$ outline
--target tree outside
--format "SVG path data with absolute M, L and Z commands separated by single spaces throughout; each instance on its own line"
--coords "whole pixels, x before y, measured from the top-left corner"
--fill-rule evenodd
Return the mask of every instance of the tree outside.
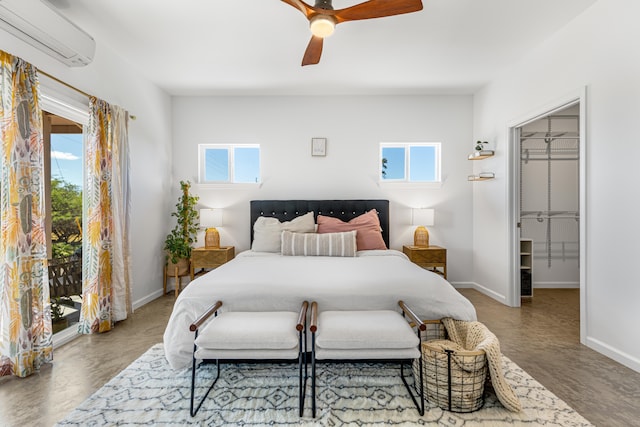
M 80 187 L 60 179 L 53 178 L 51 182 L 52 224 L 52 258 L 59 258 L 68 257 L 81 250 L 82 240 L 82 192 Z

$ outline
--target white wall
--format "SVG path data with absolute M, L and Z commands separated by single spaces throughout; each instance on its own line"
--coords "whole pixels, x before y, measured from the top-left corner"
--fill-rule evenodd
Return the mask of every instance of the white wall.
M 237 251 L 249 249 L 249 200 L 257 199 L 385 198 L 391 200 L 391 248 L 401 249 L 403 244 L 412 244 L 414 227 L 410 225 L 410 207 L 434 207 L 436 211 L 435 225 L 430 227 L 431 243 L 448 248 L 448 271 L 450 281 L 459 283 L 471 281 L 471 194 L 472 184 L 466 181 L 472 167 L 466 157 L 472 150 L 472 98 L 468 96 L 403 96 L 301 97 L 177 97 L 173 103 L 173 123 L 174 201 L 178 196 L 178 180 L 198 181 L 198 143 L 259 143 L 261 147 L 263 186 L 194 186 L 194 191 L 200 198 L 201 207 L 224 207 L 224 226 L 220 228 L 222 245 L 235 245 Z M 442 141 L 442 166 L 444 183 L 440 188 L 397 186 L 378 183 L 379 142 Z M 328 139 L 326 157 L 311 157 L 310 150 L 311 137 L 324 137 Z
M 640 57 L 638 53 L 640 2 L 633 0 L 600 0 L 580 16 L 536 49 L 526 54 L 520 63 L 506 70 L 504 74 L 478 93 L 474 99 L 474 134 L 476 138 L 494 138 L 499 154 L 492 165 L 496 170 L 497 179 L 482 187 L 476 186 L 474 194 L 474 261 L 476 281 L 496 297 L 508 295 L 511 284 L 509 277 L 508 212 L 507 149 L 509 123 L 586 86 L 588 91 L 586 115 L 587 125 L 586 170 L 587 175 L 586 224 L 586 281 L 584 285 L 586 316 L 586 344 L 640 372 L 640 311 L 638 307 L 640 296 L 636 267 L 640 234 L 636 216 L 640 209 L 634 176 L 640 154 L 637 133 L 640 114 Z
M 162 268 L 164 261 L 162 254 L 164 239 L 163 230 L 167 229 L 169 222 L 170 195 L 172 186 L 170 149 L 171 145 L 171 100 L 168 95 L 142 77 L 127 63 L 98 40 L 95 60 L 88 66 L 80 68 L 69 68 L 0 30 L 0 49 L 22 58 L 61 80 L 90 94 L 122 107 L 138 118 L 129 122 L 130 159 L 131 163 L 132 217 L 131 251 L 132 299 L 134 306 L 139 306 L 162 294 Z

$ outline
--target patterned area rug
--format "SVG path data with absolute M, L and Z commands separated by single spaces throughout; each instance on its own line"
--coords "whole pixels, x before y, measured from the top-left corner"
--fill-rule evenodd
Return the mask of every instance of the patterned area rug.
M 166 425 L 228 426 L 232 425 L 253 426 L 273 425 L 332 426 L 396 425 L 489 426 L 521 425 L 536 426 L 592 426 L 589 422 L 508 359 L 504 358 L 505 376 L 520 398 L 524 409 L 521 413 L 512 413 L 502 407 L 490 386 L 486 387 L 484 406 L 476 412 L 465 414 L 451 413 L 427 403 L 424 417 L 419 415 L 398 375 L 400 369 L 395 365 L 369 363 L 319 364 L 317 378 L 317 417 L 312 420 L 310 396 L 308 391 L 303 419 L 298 417 L 297 364 L 255 364 L 221 365 L 221 377 L 196 416 L 191 418 L 189 412 L 190 382 L 190 369 L 172 370 L 165 359 L 162 344 L 157 344 L 115 377 L 57 424 L 61 426 Z M 209 365 L 198 371 L 201 386 L 197 395 L 203 395 L 206 381 L 215 376 L 215 365 Z

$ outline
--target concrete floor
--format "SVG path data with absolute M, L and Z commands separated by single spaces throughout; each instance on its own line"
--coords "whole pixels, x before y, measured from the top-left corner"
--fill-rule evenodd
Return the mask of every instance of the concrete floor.
M 577 290 L 536 290 L 534 298 L 519 308 L 507 307 L 474 290 L 462 289 L 461 291 L 476 307 L 480 321 L 486 324 L 499 338 L 503 353 L 519 365 L 537 380 L 597 426 L 640 426 L 640 373 L 635 372 L 579 344 L 579 295 Z M 174 302 L 174 296 L 167 295 L 152 302 L 137 310 L 131 318 L 118 324 L 114 330 L 105 334 L 83 336 L 55 350 L 53 364 L 44 367 L 39 373 L 23 379 L 13 378 L 0 379 L 0 426 L 49 426 L 60 420 L 69 412 L 153 345 L 160 342 Z

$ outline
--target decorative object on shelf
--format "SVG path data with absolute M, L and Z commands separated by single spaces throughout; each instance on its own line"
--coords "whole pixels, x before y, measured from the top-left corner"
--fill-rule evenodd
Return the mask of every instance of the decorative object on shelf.
M 489 143 L 486 141 L 477 141 L 476 143 L 474 152 L 468 156 L 468 160 L 481 160 L 492 156 L 495 154 L 493 150 L 488 150 L 484 147 Z
M 434 209 L 420 208 L 412 209 L 412 225 L 418 225 L 414 233 L 414 245 L 418 247 L 429 247 L 429 234 L 427 228 L 424 226 L 430 226 L 434 225 Z
M 469 161 L 470 160 L 480 160 L 485 159 L 489 157 L 491 157 L 495 154 L 493 150 L 482 150 L 480 151 L 476 151 L 468 156 Z
M 223 216 L 223 209 L 200 209 L 200 225 L 205 228 L 205 248 L 220 248 L 220 236 L 218 230 L 215 228 L 222 226 Z
M 186 260 L 187 262 L 182 264 L 179 270 L 178 274 L 187 274 L 188 272 L 188 260 L 191 254 L 191 246 L 193 242 L 197 241 L 198 221 L 198 211 L 194 208 L 199 198 L 189 194 L 190 186 L 190 181 L 180 181 L 182 193 L 176 205 L 176 211 L 170 214 L 178 219 L 172 232 L 166 236 L 164 249 L 168 252 L 167 264 L 178 264 L 180 260 Z
M 468 181 L 481 181 L 493 179 L 495 178 L 495 174 L 492 172 L 482 172 L 477 175 L 469 175 L 468 177 Z
M 312 156 L 326 156 L 326 145 L 327 139 L 325 138 L 312 138 L 311 147 L 311 152 Z
M 475 150 L 478 151 L 483 151 L 484 149 L 484 145 L 482 144 L 488 144 L 488 142 L 486 141 L 482 141 L 478 140 L 476 143 Z

